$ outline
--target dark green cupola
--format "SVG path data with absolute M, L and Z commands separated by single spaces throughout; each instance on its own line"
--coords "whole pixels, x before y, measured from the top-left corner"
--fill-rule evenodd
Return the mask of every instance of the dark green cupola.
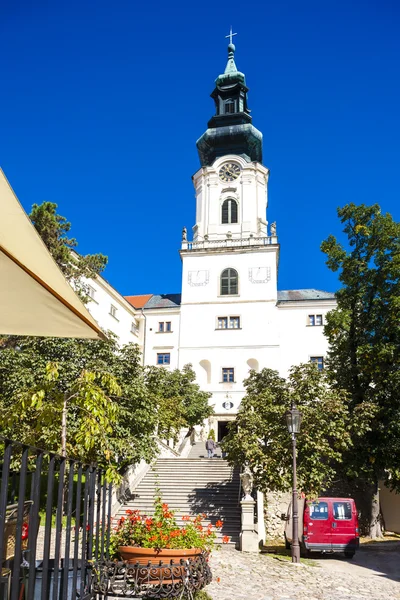
M 234 58 L 235 46 L 231 42 L 228 46 L 228 61 L 224 72 L 216 80 L 216 86 L 211 96 L 214 100 L 216 108 L 216 113 L 208 123 L 208 128 L 196 143 L 200 160 L 202 166 L 210 166 L 217 158 L 229 154 L 235 154 L 241 156 L 249 162 L 253 161 L 262 162 L 262 133 L 252 125 L 252 119 L 247 104 L 247 89 L 244 74 L 237 70 Z

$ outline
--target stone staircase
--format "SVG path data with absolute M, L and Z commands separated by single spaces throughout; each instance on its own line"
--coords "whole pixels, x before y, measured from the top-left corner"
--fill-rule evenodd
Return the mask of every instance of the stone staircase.
M 118 516 L 124 515 L 127 509 L 140 510 L 141 514 L 151 516 L 153 512 L 153 500 L 156 487 L 160 488 L 163 499 L 175 513 L 178 525 L 183 525 L 182 516 L 187 515 L 194 516 L 200 513 L 206 514 L 207 518 L 203 520 L 203 524 L 212 523 L 214 526 L 217 520 L 222 520 L 224 524 L 221 530 L 217 534 L 217 543 L 221 543 L 223 536 L 229 536 L 231 545 L 239 541 L 240 527 L 239 482 L 239 472 L 231 466 L 217 454 L 213 459 L 206 458 L 207 454 L 204 442 L 199 442 L 192 447 L 188 458 L 159 458 L 155 464 L 138 485 L 131 493 L 131 498 L 125 502 L 118 512 Z

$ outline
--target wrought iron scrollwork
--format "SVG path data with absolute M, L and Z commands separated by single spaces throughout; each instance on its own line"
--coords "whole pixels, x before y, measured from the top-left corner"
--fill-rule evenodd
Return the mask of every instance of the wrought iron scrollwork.
M 138 563 L 132 564 L 124 562 L 100 561 L 93 564 L 92 573 L 91 589 L 92 597 L 97 595 L 147 599 L 186 598 L 192 600 L 196 591 L 200 590 L 212 581 L 212 576 L 208 561 L 208 555 L 204 553 L 196 558 L 167 563 L 160 562 L 155 564 L 142 565 Z

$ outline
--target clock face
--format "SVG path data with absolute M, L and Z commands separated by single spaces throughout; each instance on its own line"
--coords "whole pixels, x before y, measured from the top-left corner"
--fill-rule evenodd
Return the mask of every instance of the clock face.
M 219 172 L 219 176 L 222 181 L 226 182 L 230 182 L 238 178 L 240 174 L 240 168 L 237 164 L 233 163 L 225 163 L 221 168 Z

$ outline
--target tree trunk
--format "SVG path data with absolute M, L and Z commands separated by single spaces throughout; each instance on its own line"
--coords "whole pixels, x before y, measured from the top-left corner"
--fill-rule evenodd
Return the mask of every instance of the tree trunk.
M 382 524 L 382 519 L 380 509 L 380 505 L 379 488 L 377 480 L 374 484 L 370 484 L 367 488 L 366 493 L 368 499 L 369 509 L 369 528 L 368 535 L 373 539 L 383 537 Z
M 61 436 L 61 454 L 64 458 L 66 455 L 67 433 L 67 394 L 64 394 L 63 406 L 62 411 Z

